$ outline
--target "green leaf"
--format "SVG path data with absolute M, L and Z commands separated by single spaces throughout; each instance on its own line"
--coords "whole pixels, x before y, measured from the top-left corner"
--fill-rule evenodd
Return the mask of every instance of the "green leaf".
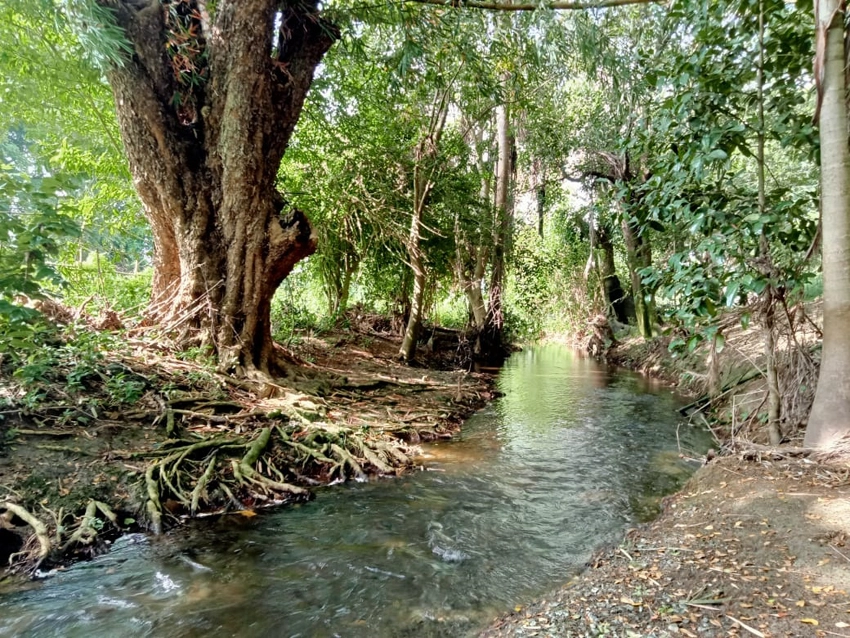
M 690 337 L 687 342 L 687 346 L 688 352 L 693 352 L 697 346 L 700 340 L 700 336 L 695 334 Z
M 739 282 L 735 281 L 736 282 L 731 282 L 727 285 L 725 297 L 726 297 L 726 307 L 732 307 L 737 300 L 740 287 Z
M 717 354 L 721 353 L 724 349 L 726 340 L 724 335 L 722 333 L 718 333 L 715 337 L 714 342 L 715 350 Z

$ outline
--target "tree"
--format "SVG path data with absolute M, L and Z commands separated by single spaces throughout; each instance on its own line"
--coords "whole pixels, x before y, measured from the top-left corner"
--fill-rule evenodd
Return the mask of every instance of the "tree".
M 848 145 L 848 117 L 846 101 L 844 24 L 844 2 L 840 0 L 815 0 L 817 38 L 815 74 L 818 85 L 818 107 L 820 127 L 822 244 L 823 266 L 823 313 L 824 319 L 821 367 L 815 398 L 809 418 L 804 445 L 824 448 L 850 432 L 850 324 L 850 149 Z
M 304 212 L 289 208 L 276 187 L 278 170 L 320 60 L 338 36 L 337 29 L 319 15 L 317 0 L 276 2 L 272 0 L 222 0 L 214 4 L 200 0 L 101 0 L 101 5 L 113 9 L 115 22 L 122 30 L 132 50 L 128 59 L 108 71 L 122 136 L 133 178 L 153 233 L 155 269 L 149 319 L 176 335 L 178 344 L 207 346 L 217 354 L 221 368 L 244 372 L 273 373 L 280 371 L 270 333 L 270 302 L 275 291 L 297 262 L 315 250 L 315 235 Z
M 410 231 L 406 244 L 409 262 L 413 278 L 413 289 L 408 320 L 399 352 L 400 357 L 407 363 L 414 358 L 423 314 L 424 295 L 427 275 L 422 248 L 422 232 L 425 213 L 434 184 L 434 175 L 437 171 L 437 167 L 433 165 L 437 155 L 449 108 L 448 95 L 448 87 L 443 94 L 438 91 L 434 97 L 428 127 L 423 133 L 414 150 L 413 157 L 413 200 Z

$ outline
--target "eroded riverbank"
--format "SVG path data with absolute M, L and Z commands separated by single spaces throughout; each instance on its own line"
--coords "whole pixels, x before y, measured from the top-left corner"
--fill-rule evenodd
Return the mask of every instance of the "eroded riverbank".
M 219 373 L 201 360 L 189 361 L 150 348 L 147 343 L 92 333 L 87 363 L 76 357 L 57 358 L 52 373 L 27 389 L 11 376 L 0 378 L 0 396 L 6 405 L 0 418 L 0 564 L 26 574 L 102 553 L 119 534 L 170 528 L 192 514 L 234 511 L 251 512 L 271 505 L 305 500 L 315 486 L 373 475 L 394 475 L 413 468 L 418 442 L 450 437 L 465 418 L 493 397 L 492 376 L 457 371 L 403 366 L 396 360 L 397 339 L 350 332 L 305 339 L 292 358 L 299 377 L 291 387 L 265 385 L 259 389 Z M 76 378 L 76 390 L 65 384 Z
M 666 501 L 664 513 L 655 521 L 630 532 L 622 543 L 595 556 L 587 570 L 543 599 L 494 623 L 482 636 L 489 638 L 528 636 L 571 638 L 605 636 L 628 638 L 640 636 L 657 638 L 738 636 L 787 637 L 850 635 L 850 552 L 845 545 L 850 534 L 850 483 L 847 472 L 830 471 L 792 459 L 748 461 L 726 456 L 712 462 L 693 477 L 683 491 Z

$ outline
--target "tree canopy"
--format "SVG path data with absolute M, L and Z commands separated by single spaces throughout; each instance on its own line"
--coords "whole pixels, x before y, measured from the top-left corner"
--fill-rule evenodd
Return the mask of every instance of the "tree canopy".
M 291 373 L 275 343 L 289 325 L 339 320 L 352 305 L 387 314 L 405 337 L 401 355 L 410 362 L 439 321 L 468 329 L 470 356 L 482 358 L 508 341 L 554 332 L 587 332 L 587 318 L 600 312 L 687 351 L 704 342 L 719 352 L 730 311 L 773 331 L 777 315 L 810 300 L 821 284 L 820 237 L 829 237 L 834 217 L 819 214 L 820 166 L 826 167 L 822 121 L 830 84 L 809 69 L 815 50 L 811 3 L 774 0 L 686 0 L 669 6 L 641 0 L 532 3 L 424 0 L 376 3 L 164 0 L 7 1 L 0 10 L 0 114 L 5 125 L 0 168 L 1 315 L 14 342 L 34 316 L 21 296 L 83 299 L 93 288 L 123 298 L 106 279 L 147 272 L 151 300 L 139 316 L 180 349 L 201 348 L 215 357 L 221 370 L 266 379 Z M 823 280 L 828 303 L 834 273 Z

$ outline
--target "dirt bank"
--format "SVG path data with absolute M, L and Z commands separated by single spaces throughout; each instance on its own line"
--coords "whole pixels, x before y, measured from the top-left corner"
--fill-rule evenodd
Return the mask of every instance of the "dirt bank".
M 628 533 L 621 545 L 599 553 L 586 571 L 546 598 L 503 618 L 481 635 L 489 637 L 526 636 L 706 637 L 723 636 L 850 636 L 850 547 L 845 546 L 850 536 L 850 471 L 829 470 L 798 459 L 743 461 L 734 456 L 715 460 L 697 473 L 680 493 L 666 500 L 664 512 L 656 521 Z
M 742 327 L 739 314 L 724 321 L 725 345 L 721 352 L 712 352 L 707 344 L 673 354 L 668 347 L 671 336 L 648 341 L 630 336 L 608 353 L 608 361 L 662 379 L 695 398 L 688 415 L 712 427 L 721 455 L 699 470 L 680 493 L 666 499 L 662 514 L 654 522 L 630 531 L 620 546 L 602 550 L 579 576 L 565 574 L 562 589 L 520 611 L 499 619 L 481 636 L 614 636 L 621 637 L 724 636 L 850 636 L 850 547 L 845 546 L 850 535 L 850 466 L 846 456 L 817 461 L 799 447 L 817 376 L 819 353 L 819 310 L 817 306 L 789 313 L 780 321 L 777 358 L 782 402 L 783 447 L 767 448 L 763 338 L 757 326 Z
M 74 346 L 60 343 L 26 389 L 19 377 L 0 376 L 0 564 L 26 574 L 107 550 L 110 539 L 129 531 L 166 529 L 189 516 L 241 512 L 310 497 L 310 487 L 369 475 L 396 474 L 414 466 L 418 441 L 449 437 L 466 417 L 493 397 L 491 376 L 444 369 L 448 360 L 437 352 L 424 355 L 420 367 L 406 367 L 397 362 L 398 338 L 377 332 L 335 331 L 318 336 L 306 336 L 288 354 L 293 374 L 283 385 L 249 382 L 220 374 L 201 358 L 191 359 L 158 347 L 149 337 L 81 333 L 76 327 Z

